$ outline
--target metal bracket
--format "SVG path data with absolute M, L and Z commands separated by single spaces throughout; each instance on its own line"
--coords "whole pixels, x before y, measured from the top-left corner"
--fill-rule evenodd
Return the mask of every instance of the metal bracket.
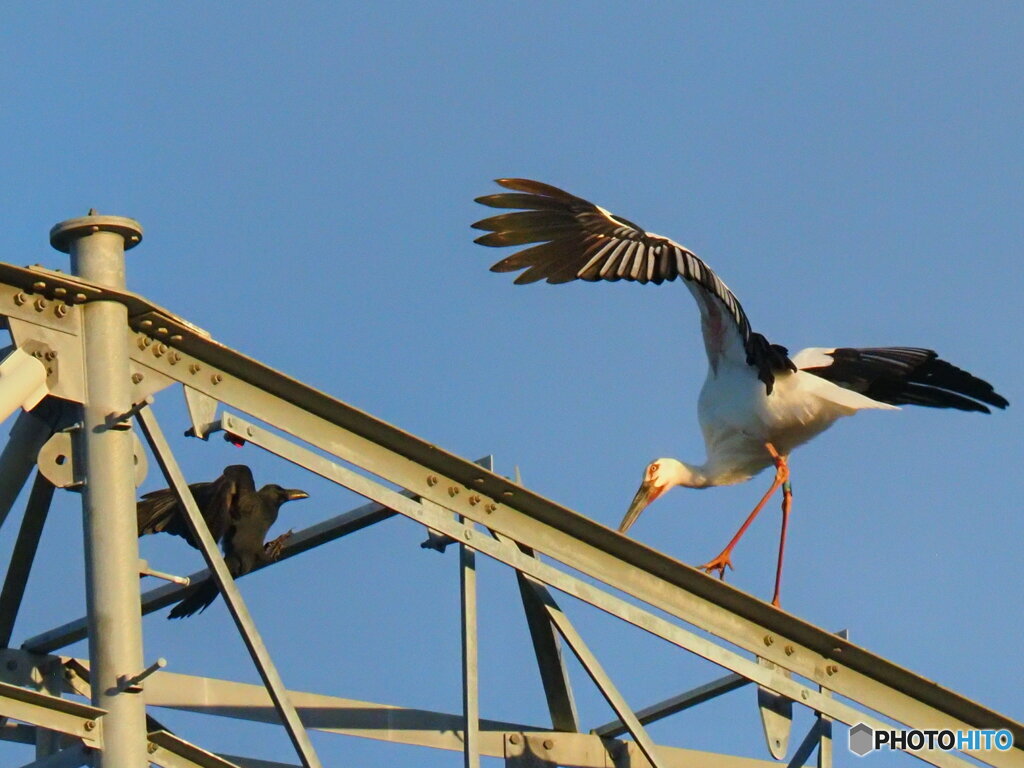
M 150 568 L 146 560 L 140 558 L 139 565 L 139 570 L 140 576 L 148 576 L 160 579 L 186 587 L 190 585 L 191 581 L 190 577 L 184 576 L 180 576 L 156 570 Z
M 191 428 L 186 434 L 206 440 L 209 433 L 219 426 L 216 421 L 216 413 L 219 405 L 219 401 L 187 385 L 183 385 L 183 390 L 191 424 Z
M 40 473 L 56 487 L 73 490 L 81 487 L 82 480 L 76 471 L 75 446 L 71 431 L 61 431 L 55 433 L 40 449 L 37 461 Z M 137 435 L 133 434 L 133 450 L 135 486 L 140 487 L 144 481 L 148 472 L 148 462 L 146 454 Z
M 757 700 L 768 749 L 771 755 L 777 760 L 783 760 L 787 753 L 792 724 L 793 703 L 791 699 L 776 693 L 760 685 L 757 690 Z M 758 663 L 767 669 L 774 670 L 783 675 L 789 676 L 788 670 L 777 668 L 774 663 L 758 656 Z
M 120 691 L 128 693 L 139 693 L 143 690 L 141 683 L 148 677 L 167 666 L 167 660 L 161 656 L 152 664 L 137 674 L 130 676 L 123 676 L 119 678 L 117 687 Z

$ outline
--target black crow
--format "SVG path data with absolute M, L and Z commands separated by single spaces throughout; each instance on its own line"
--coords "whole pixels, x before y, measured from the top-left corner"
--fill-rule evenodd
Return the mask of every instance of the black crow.
M 191 484 L 189 488 L 213 537 L 222 547 L 226 564 L 231 575 L 236 578 L 250 571 L 259 564 L 277 560 L 290 532 L 268 543 L 264 541 L 267 532 L 277 519 L 279 508 L 285 502 L 309 497 L 307 493 L 298 489 L 287 489 L 275 484 L 265 485 L 257 491 L 251 469 L 244 465 L 231 465 L 214 481 Z M 138 535 L 164 532 L 180 536 L 197 548 L 174 492 L 169 488 L 145 494 L 137 505 Z M 170 611 L 169 618 L 182 618 L 204 610 L 216 597 L 219 591 L 211 578 L 190 587 L 185 597 Z

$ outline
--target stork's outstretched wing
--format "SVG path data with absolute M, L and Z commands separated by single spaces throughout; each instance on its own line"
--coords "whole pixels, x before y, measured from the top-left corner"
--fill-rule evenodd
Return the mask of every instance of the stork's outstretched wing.
M 539 182 L 522 179 L 498 179 L 497 183 L 516 192 L 493 194 L 477 198 L 477 202 L 495 208 L 523 209 L 478 221 L 473 228 L 489 231 L 475 242 L 494 247 L 540 243 L 508 256 L 491 267 L 492 271 L 505 272 L 526 269 L 514 282 L 519 285 L 545 279 L 550 283 L 623 279 L 643 283 L 662 283 L 682 276 L 698 303 L 708 357 L 713 368 L 732 352 L 755 369 L 770 395 L 776 372 L 795 369 L 785 348 L 768 342 L 763 335 L 753 332 L 739 301 L 720 278 L 696 255 L 674 241 L 652 233 L 600 207 L 557 188 Z
M 987 382 L 938 357 L 937 353 L 929 349 L 904 347 L 884 348 L 808 348 L 794 356 L 794 361 L 800 369 L 881 402 L 896 405 L 909 404 L 990 413 L 985 404 L 1001 408 L 1008 407 L 1008 401 Z

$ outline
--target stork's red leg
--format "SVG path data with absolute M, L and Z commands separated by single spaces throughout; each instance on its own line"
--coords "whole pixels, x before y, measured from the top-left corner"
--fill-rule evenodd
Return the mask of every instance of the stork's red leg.
M 788 522 L 792 504 L 792 489 L 788 478 L 783 484 L 782 523 L 774 593 L 772 603 L 776 607 L 780 607 L 780 591 L 784 552 Z
M 776 475 L 772 485 L 725 548 L 717 557 L 699 567 L 709 574 L 715 571 L 719 572 L 719 577 L 724 579 L 725 568 L 733 568 L 730 557 L 731 552 L 756 517 L 778 488 L 788 481 L 789 471 L 785 456 L 781 455 L 771 443 L 766 443 L 766 448 L 771 456 L 776 467 Z

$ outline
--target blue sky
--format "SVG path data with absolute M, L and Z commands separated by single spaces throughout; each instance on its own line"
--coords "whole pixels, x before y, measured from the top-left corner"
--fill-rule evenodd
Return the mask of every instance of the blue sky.
M 206 328 L 215 338 L 469 459 L 493 452 L 504 475 L 518 465 L 528 486 L 607 525 L 617 524 L 648 460 L 664 455 L 704 460 L 694 409 L 706 366 L 693 299 L 680 285 L 514 285 L 486 268 L 502 254 L 473 245 L 470 224 L 486 212 L 471 201 L 501 176 L 533 177 L 568 189 L 697 251 L 739 295 L 755 329 L 786 346 L 923 345 L 994 383 L 1014 406 L 991 417 L 920 409 L 860 415 L 794 453 L 795 498 L 783 598 L 786 609 L 828 629 L 849 628 L 853 641 L 1019 720 L 1024 719 L 1019 657 L 1021 558 L 1021 272 L 1024 100 L 1024 11 L 1010 4 L 955 3 L 487 4 L 35 4 L 7 9 L 0 49 L 0 175 L 7 189 L 4 260 L 66 268 L 66 258 L 46 245 L 49 226 L 92 208 L 141 220 L 146 241 L 129 255 L 129 287 Z M 416 525 L 393 520 L 245 580 L 241 586 L 287 684 L 298 689 L 446 711 L 459 710 L 457 558 L 419 551 Z M 481 563 L 483 716 L 544 724 L 546 716 L 511 573 Z M 720 550 L 770 479 L 731 488 L 672 492 L 648 510 L 631 533 L 687 563 L 702 563 Z M 566 608 L 631 703 L 639 708 L 720 674 L 565 599 Z M 59 493 L 14 642 L 80 614 L 83 606 L 78 498 Z M 221 603 L 188 623 L 146 618 L 146 657 L 168 656 L 173 671 L 257 680 Z M 177 439 L 177 455 L 192 480 L 210 479 L 227 462 L 250 462 L 259 481 L 306 487 L 313 498 L 286 508 L 280 528 L 304 526 L 358 505 L 359 500 L 255 451 Z M 764 757 L 752 690 L 744 690 L 655 726 L 654 738 L 669 744 Z M 266 727 L 206 725 L 202 718 L 166 713 L 167 724 L 208 747 L 295 761 L 283 733 Z M 732 584 L 770 598 L 778 522 L 774 504 L 735 552 Z M 315 735 L 324 763 L 457 765 L 462 757 Z M 200 557 L 177 541 L 143 541 L 153 567 L 188 572 Z M 611 718 L 606 706 L 574 666 L 579 708 L 588 729 Z M 168 434 L 184 430 L 178 393 L 169 390 L 157 403 Z M 17 515 L 0 532 L 0 555 L 13 545 Z M 24 748 L 0 745 L 4 762 L 28 758 Z M 835 764 L 853 764 L 842 747 Z

